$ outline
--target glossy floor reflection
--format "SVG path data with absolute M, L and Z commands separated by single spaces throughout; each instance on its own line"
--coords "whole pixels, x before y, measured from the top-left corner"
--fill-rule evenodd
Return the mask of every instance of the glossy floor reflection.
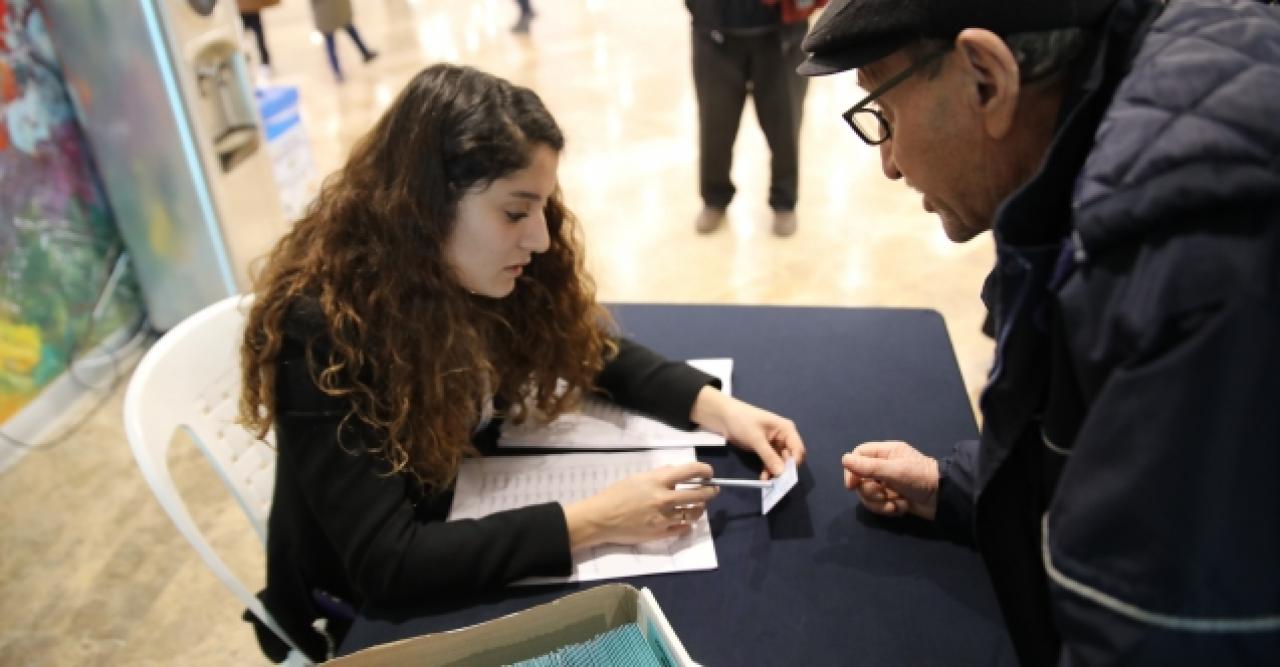
M 338 40 L 347 80 L 338 85 L 328 71 L 321 39 L 312 32 L 307 1 L 289 0 L 263 12 L 277 83 L 300 87 L 306 127 L 321 174 L 338 167 L 348 149 L 415 72 L 441 59 L 474 65 L 538 90 L 569 138 L 561 169 L 562 188 L 585 228 L 589 263 L 605 301 L 639 301 L 925 307 L 944 314 L 971 397 L 977 393 L 990 358 L 991 343 L 978 332 L 984 313 L 977 295 L 993 255 L 988 237 L 953 246 L 907 188 L 883 179 L 877 152 L 861 144 L 838 115 L 861 95 L 850 74 L 812 81 L 802 135 L 799 230 L 793 238 L 778 239 L 769 234 L 767 148 L 748 105 L 737 145 L 734 177 L 739 191 L 725 227 L 705 238 L 692 232 L 697 211 L 695 106 L 689 67 L 689 24 L 683 3 L 616 0 L 534 0 L 538 14 L 527 37 L 509 33 L 517 11 L 511 0 L 357 0 L 356 25 L 381 57 L 366 67 L 345 37 Z M 83 430 L 56 448 L 31 453 L 0 477 L 0 665 L 127 664 L 227 665 L 261 662 L 251 631 L 239 618 L 239 606 L 173 529 L 138 474 L 122 436 L 119 389 Z M 181 447 L 174 463 L 197 518 L 240 573 L 255 585 L 261 581 L 261 551 L 236 508 L 192 448 Z M 815 475 L 839 480 L 838 463 L 813 461 Z

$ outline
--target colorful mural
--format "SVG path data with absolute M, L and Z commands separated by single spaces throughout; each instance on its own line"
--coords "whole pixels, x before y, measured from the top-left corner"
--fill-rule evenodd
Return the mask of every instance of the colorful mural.
M 73 355 L 78 357 L 139 318 L 142 307 L 132 272 L 128 272 L 103 302 L 104 289 L 123 248 L 88 149 L 76 120 L 45 26 L 39 2 L 0 0 L 0 424 L 8 419 L 64 371 Z

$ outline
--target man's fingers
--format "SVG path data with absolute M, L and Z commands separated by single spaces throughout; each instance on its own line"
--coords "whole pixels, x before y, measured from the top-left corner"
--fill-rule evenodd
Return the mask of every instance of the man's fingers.
M 899 462 L 888 459 L 865 456 L 855 450 L 855 453 L 847 454 L 842 457 L 842 463 L 845 468 L 859 477 L 869 477 L 877 480 L 896 479 L 900 466 Z
M 889 458 L 899 450 L 904 443 L 897 441 L 874 441 L 863 443 L 854 448 L 851 453 L 857 455 L 874 458 Z
M 893 501 L 874 501 L 869 499 L 864 496 L 860 496 L 862 504 L 866 509 L 876 514 L 888 516 L 897 516 L 897 508 Z

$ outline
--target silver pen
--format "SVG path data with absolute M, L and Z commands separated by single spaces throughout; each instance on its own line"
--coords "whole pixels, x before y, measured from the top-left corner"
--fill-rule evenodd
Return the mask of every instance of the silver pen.
M 774 485 L 774 480 L 732 479 L 734 478 L 711 478 L 709 479 L 696 479 L 685 482 L 681 482 L 682 485 L 697 486 L 714 486 L 744 488 L 769 489 Z

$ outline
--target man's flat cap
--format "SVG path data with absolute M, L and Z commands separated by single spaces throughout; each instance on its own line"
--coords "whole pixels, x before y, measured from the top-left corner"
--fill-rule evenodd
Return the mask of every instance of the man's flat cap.
M 800 74 L 811 76 L 824 75 L 861 67 L 888 55 L 912 41 L 923 38 L 952 39 L 967 27 L 984 28 L 1001 35 L 1073 27 L 1086 27 L 1098 24 L 1118 0 L 833 0 L 805 37 L 802 47 L 809 57 L 797 70 Z

